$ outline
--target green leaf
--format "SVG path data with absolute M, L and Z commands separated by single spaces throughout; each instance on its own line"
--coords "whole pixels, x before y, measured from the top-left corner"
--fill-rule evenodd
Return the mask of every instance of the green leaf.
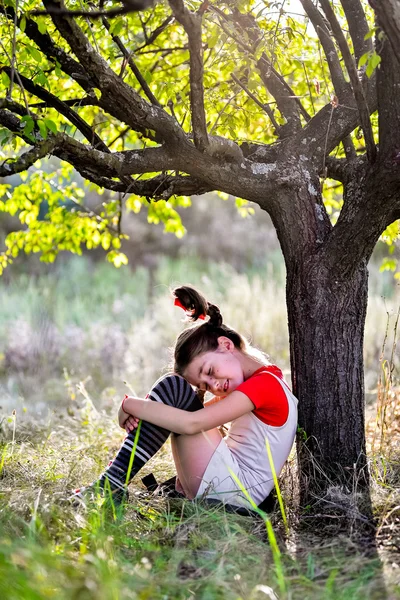
M 211 49 L 215 47 L 220 37 L 220 28 L 216 26 L 214 26 L 214 27 L 209 34 L 207 38 L 207 47 Z
M 28 51 L 31 55 L 34 60 L 38 63 L 40 63 L 42 60 L 42 56 L 40 52 L 34 47 L 30 45 L 27 44 L 26 46 Z
M 370 78 L 378 65 L 381 61 L 381 57 L 375 52 L 373 53 L 372 53 L 368 61 L 366 72 L 367 76 Z
M 395 271 L 397 266 L 397 259 L 395 258 L 391 258 L 385 257 L 382 262 L 380 269 L 381 272 L 386 271 Z
M 44 122 L 48 130 L 49 130 L 53 133 L 56 134 L 58 130 L 57 127 L 57 125 L 52 120 L 48 119 L 44 119 Z
M 33 130 L 35 125 L 35 121 L 33 119 L 30 115 L 25 115 L 21 120 L 22 125 L 23 123 L 23 130 L 25 135 L 29 136 L 30 134 Z
M 25 15 L 23 15 L 20 21 L 19 27 L 21 32 L 24 33 L 26 28 L 26 19 Z
M 10 79 L 8 75 L 5 71 L 2 71 L 1 75 L 2 81 L 5 87 L 5 88 L 9 88 L 10 84 Z
M 107 255 L 107 260 L 112 263 L 113 263 L 116 268 L 120 268 L 123 265 L 127 265 L 128 263 L 128 259 L 126 255 L 124 253 L 118 252 L 114 250 L 114 251 L 109 252 Z
M 367 62 L 369 58 L 370 54 L 370 52 L 366 52 L 360 57 L 358 65 L 359 68 L 365 65 Z
M 123 27 L 124 23 L 123 19 L 115 19 L 112 23 L 110 27 L 110 34 L 116 36 L 118 36 L 121 31 Z
M 45 34 L 47 31 L 47 26 L 46 21 L 43 17 L 39 17 L 37 20 L 37 23 L 39 31 L 41 34 Z
M 370 29 L 368 33 L 364 36 L 364 40 L 367 40 L 372 38 L 376 31 L 376 28 L 374 27 Z
M 46 125 L 44 121 L 40 119 L 39 118 L 36 122 L 38 126 L 40 133 L 43 139 L 47 139 L 47 129 Z

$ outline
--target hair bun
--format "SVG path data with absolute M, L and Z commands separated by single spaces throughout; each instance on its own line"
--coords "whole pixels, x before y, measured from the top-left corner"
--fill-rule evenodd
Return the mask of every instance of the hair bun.
M 215 305 L 208 303 L 207 311 L 207 315 L 209 315 L 210 319 L 209 321 L 210 325 L 217 327 L 221 326 L 223 321 L 222 316 L 220 312 L 220 309 Z

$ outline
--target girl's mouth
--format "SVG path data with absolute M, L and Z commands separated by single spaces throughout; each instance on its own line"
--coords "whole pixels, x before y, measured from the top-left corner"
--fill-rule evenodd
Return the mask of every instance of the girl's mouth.
M 229 382 L 227 379 L 223 387 L 224 394 L 225 393 L 228 391 L 229 386 Z

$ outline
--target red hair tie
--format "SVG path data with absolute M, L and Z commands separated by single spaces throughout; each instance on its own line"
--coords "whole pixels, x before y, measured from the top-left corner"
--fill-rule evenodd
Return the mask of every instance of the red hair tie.
M 175 298 L 174 303 L 174 305 L 179 307 L 183 309 L 184 310 L 186 314 L 193 314 L 194 310 L 192 311 L 188 310 L 181 302 L 179 299 L 180 298 Z M 200 314 L 198 318 L 203 320 L 205 319 L 205 315 L 204 314 Z

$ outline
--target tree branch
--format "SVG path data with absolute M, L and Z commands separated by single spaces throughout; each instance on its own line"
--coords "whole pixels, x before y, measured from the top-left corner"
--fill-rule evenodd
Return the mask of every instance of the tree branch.
M 329 32 L 323 17 L 311 0 L 301 0 L 302 5 L 314 28 L 314 29 L 318 36 L 324 51 L 335 92 L 341 102 L 347 94 L 349 85 L 345 80 L 335 45 Z
M 277 186 L 300 186 L 299 172 L 290 165 L 271 163 L 259 162 L 254 155 L 251 161 L 242 156 L 241 160 L 228 163 L 224 157 L 212 156 L 207 153 L 201 153 L 187 138 L 177 147 L 165 144 L 161 147 L 134 151 L 110 153 L 99 151 L 60 132 L 57 136 L 57 143 L 52 152 L 53 155 L 72 164 L 78 172 L 92 181 L 99 182 L 99 176 L 111 180 L 115 177 L 123 177 L 136 173 L 156 173 L 162 171 L 177 171 L 190 175 L 209 189 L 220 190 L 238 197 L 244 197 L 255 202 L 267 210 L 271 210 L 275 202 L 275 193 Z M 25 135 L 23 125 L 10 111 L 2 109 L 0 113 L 0 123 L 30 144 L 32 140 Z M 116 184 L 111 184 L 113 189 L 137 193 L 136 183 L 126 182 L 125 188 Z M 41 140 L 40 135 L 35 132 L 35 145 Z M 210 137 L 218 143 L 218 138 Z M 101 185 L 105 184 L 104 178 Z
M 104 151 L 108 151 L 107 147 L 98 135 L 93 130 L 91 126 L 66 104 L 47 90 L 36 84 L 31 80 L 18 73 L 17 81 L 30 93 L 35 95 L 46 103 L 54 108 L 61 114 L 67 118 L 86 138 L 92 145 Z M 10 77 L 11 67 L 2 67 L 0 70 L 6 72 Z
M 158 134 L 157 139 L 164 140 L 171 145 L 186 138 L 185 134 L 175 120 L 163 110 L 157 106 L 148 104 L 134 89 L 119 78 L 92 46 L 83 32 L 71 17 L 52 14 L 52 19 L 56 27 L 62 36 L 68 43 L 86 71 L 90 72 L 95 85 L 101 92 L 99 104 L 103 109 L 116 118 L 130 126 L 134 130 L 143 132 L 145 136 L 148 129 L 153 130 Z M 43 0 L 45 8 L 64 8 L 63 0 Z
M 126 194 L 134 192 L 138 196 L 144 197 L 148 200 L 166 200 L 175 195 L 184 195 L 188 196 L 195 195 L 200 195 L 212 191 L 211 187 L 192 177 L 179 175 L 175 176 L 163 174 L 158 175 L 151 179 L 140 181 L 135 181 L 134 190 L 130 189 L 122 182 L 109 179 L 103 176 L 95 175 L 91 172 L 82 170 L 81 175 L 95 184 L 109 190 Z
M 71 107 L 75 106 L 79 108 L 87 106 L 98 106 L 97 99 L 89 96 L 82 98 L 71 99 L 59 100 L 66 106 Z M 54 106 L 49 102 L 42 102 L 33 104 L 29 103 L 29 108 L 48 108 Z
M 355 57 L 357 66 L 362 55 L 373 50 L 373 46 L 372 39 L 365 39 L 365 38 L 369 31 L 369 27 L 366 18 L 364 10 L 360 0 L 340 0 L 344 10 L 349 28 L 350 35 L 353 43 Z
M 122 182 L 114 182 L 114 184 L 120 183 L 125 192 L 135 192 L 135 181 L 130 177 L 131 173 L 142 173 L 164 169 L 175 166 L 166 154 L 163 148 L 150 148 L 145 150 L 131 151 L 124 153 L 112 153 L 106 145 L 102 143 L 100 150 L 89 147 L 64 134 L 60 133 L 48 138 L 52 140 L 51 146 L 43 145 L 43 141 L 39 134 L 34 132 L 34 148 L 23 155 L 28 169 L 40 156 L 34 158 L 36 154 L 51 154 L 72 164 L 84 177 L 84 173 L 92 173 L 91 182 L 99 173 L 113 177 L 119 177 Z M 24 129 L 20 121 L 12 118 L 8 111 L 1 111 L 0 122 L 27 142 L 32 145 L 32 139 L 24 135 Z M 25 107 L 5 99 L 0 102 L 0 106 L 23 116 L 27 114 Z M 13 174 L 5 164 L 3 176 Z M 17 167 L 22 164 L 17 158 Z M 27 164 L 31 157 L 33 162 Z M 31 116 L 37 121 L 36 115 Z
M 356 66 L 340 25 L 332 8 L 329 0 L 319 0 L 325 14 L 330 24 L 334 36 L 339 46 L 351 83 L 358 108 L 361 126 L 363 131 L 367 149 L 367 155 L 371 163 L 375 161 L 377 154 L 370 118 L 370 113 L 362 84 L 359 79 Z
M 346 135 L 342 140 L 343 147 L 348 161 L 351 161 L 357 158 L 357 153 L 353 142 L 350 135 Z
M 238 79 L 234 73 L 232 72 L 231 77 L 235 83 L 237 83 L 254 102 L 265 112 L 266 112 L 271 121 L 273 125 L 277 135 L 279 134 L 280 126 L 277 122 L 269 105 L 263 103 L 247 88 L 243 82 Z
M 48 139 L 39 142 L 32 148 L 11 162 L 5 161 L 0 166 L 0 177 L 7 177 L 24 171 L 28 169 L 38 160 L 44 157 L 52 152 L 57 142 L 56 138 L 53 136 L 49 136 Z
M 132 53 L 127 50 L 123 43 L 121 39 L 118 35 L 111 34 L 112 39 L 121 51 L 131 69 L 142 88 L 147 97 L 153 105 L 160 107 L 162 106 L 151 91 L 147 83 L 133 59 L 132 57 Z M 106 29 L 110 32 L 110 25 L 107 19 L 103 16 L 102 22 Z
M 74 18 L 83 16 L 95 19 L 106 16 L 106 17 L 111 18 L 143 10 L 150 7 L 154 4 L 154 0 L 121 0 L 123 7 L 107 10 L 109 11 L 100 10 L 96 11 L 74 10 L 70 10 L 63 8 L 50 7 L 45 10 L 34 10 L 31 14 L 35 16 L 44 15 L 48 15 L 69 16 Z
M 154 42 L 157 38 L 168 26 L 174 19 L 173 15 L 169 15 L 163 22 L 163 23 L 154 30 L 147 38 L 145 43 L 134 50 L 135 55 L 137 53 L 144 48 L 154 43 Z
M 332 157 L 328 156 L 326 159 L 326 174 L 329 178 L 334 179 L 343 183 L 344 184 L 351 180 L 353 174 L 355 169 L 358 169 L 364 165 L 365 166 L 366 162 L 365 155 L 357 157 L 354 162 L 350 162 L 346 159 L 339 159 Z
M 55 44 L 48 33 L 40 34 L 37 23 L 23 14 L 17 18 L 17 26 L 20 27 L 22 17 L 25 17 L 25 33 L 40 49 L 50 61 L 57 60 L 61 66 L 61 69 L 78 83 L 86 92 L 94 94 L 92 91 L 96 84 L 90 80 L 90 72 L 88 72 L 76 61 L 62 49 Z M 0 13 L 4 14 L 9 20 L 14 21 L 15 15 L 14 9 L 10 6 L 7 7 L 0 5 Z
M 168 0 L 177 21 L 182 24 L 188 37 L 190 59 L 190 98 L 192 118 L 193 135 L 195 146 L 203 153 L 209 144 L 208 137 L 204 101 L 203 72 L 204 72 L 203 63 L 202 28 L 202 12 L 193 13 L 184 6 L 183 0 Z
M 399 95 L 400 83 L 400 63 L 397 59 L 393 49 L 393 41 L 384 36 L 378 34 L 376 44 L 377 52 L 381 58 L 381 62 L 377 71 L 377 90 L 379 115 L 378 119 L 379 135 L 379 156 L 380 162 L 387 161 L 390 167 L 394 169 L 397 164 L 400 147 L 400 99 Z M 380 25 L 379 18 L 377 23 Z
M 400 63 L 400 6 L 398 0 L 381 0 L 377 1 L 370 0 L 370 3 L 376 14 L 380 25 L 387 35 L 389 39 L 394 53 L 399 63 Z

